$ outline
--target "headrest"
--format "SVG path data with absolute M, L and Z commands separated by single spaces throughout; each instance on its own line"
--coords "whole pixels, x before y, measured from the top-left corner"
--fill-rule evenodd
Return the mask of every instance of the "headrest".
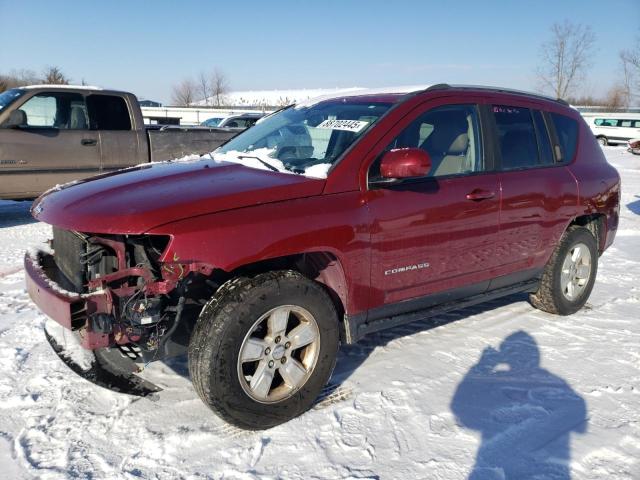
M 451 144 L 449 148 L 447 153 L 450 155 L 462 155 L 466 153 L 469 141 L 467 133 L 460 133 L 454 140 Z
M 18 109 L 11 112 L 10 117 L 11 120 L 14 125 L 25 126 L 28 124 L 27 116 L 26 112 L 20 109 Z
M 77 106 L 72 106 L 70 114 L 70 122 L 69 129 L 86 129 L 86 117 L 84 111 L 81 107 Z

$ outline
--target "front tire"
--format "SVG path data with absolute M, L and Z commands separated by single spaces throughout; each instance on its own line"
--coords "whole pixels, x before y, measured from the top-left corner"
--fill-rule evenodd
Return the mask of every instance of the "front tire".
M 253 430 L 269 428 L 285 422 L 301 414 L 311 406 L 328 380 L 334 367 L 339 343 L 337 314 L 332 301 L 320 285 L 293 271 L 263 273 L 253 278 L 237 278 L 223 285 L 201 312 L 189 345 L 189 369 L 194 386 L 200 397 L 218 416 L 239 427 Z
M 608 146 L 609 143 L 607 137 L 603 136 L 598 136 L 597 139 L 598 143 L 602 146 Z
M 530 296 L 530 301 L 536 308 L 550 313 L 562 315 L 570 315 L 581 309 L 586 302 L 593 288 L 597 272 L 598 260 L 598 253 L 597 242 L 590 230 L 584 227 L 572 226 L 564 234 L 546 266 L 543 273 L 538 291 Z

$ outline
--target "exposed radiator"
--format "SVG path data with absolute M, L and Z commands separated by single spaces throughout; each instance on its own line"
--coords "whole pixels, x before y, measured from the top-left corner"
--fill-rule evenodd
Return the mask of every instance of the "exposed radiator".
M 86 275 L 86 267 L 81 261 L 87 250 L 87 244 L 83 235 L 74 231 L 64 230 L 53 227 L 53 240 L 54 258 L 56 265 L 75 292 L 82 293 L 87 280 Z

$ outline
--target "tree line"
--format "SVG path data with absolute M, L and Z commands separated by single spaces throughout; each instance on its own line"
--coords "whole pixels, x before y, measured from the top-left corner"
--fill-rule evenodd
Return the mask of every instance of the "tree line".
M 615 75 L 617 79 L 604 96 L 599 98 L 584 93 L 589 88 L 584 85 L 593 64 L 593 57 L 597 48 L 596 35 L 591 27 L 580 24 L 573 24 L 566 20 L 562 23 L 555 23 L 551 26 L 548 39 L 541 44 L 539 61 L 536 74 L 539 91 L 547 93 L 576 105 L 591 105 L 612 108 L 625 108 L 640 103 L 640 34 L 629 48 L 620 50 L 617 54 L 619 67 Z M 192 105 L 197 102 L 209 106 L 223 106 L 228 104 L 229 83 L 227 74 L 216 66 L 211 72 L 202 71 L 194 78 L 186 78 L 172 86 L 171 100 L 175 106 L 184 106 Z M 15 70 L 6 74 L 0 73 L 0 92 L 8 89 L 31 84 L 70 84 L 70 78 L 57 66 L 48 66 L 39 74 L 30 69 Z
M 196 102 L 201 101 L 203 105 L 212 106 L 222 106 L 227 104 L 227 100 L 226 95 L 230 92 L 229 83 L 226 74 L 220 69 L 216 67 L 212 72 L 201 71 L 195 78 L 187 78 L 174 85 L 173 84 L 171 99 L 173 104 L 177 106 L 189 106 Z
M 38 84 L 44 84 L 67 85 L 70 83 L 70 78 L 62 72 L 60 68 L 56 66 L 48 66 L 39 74 L 32 70 L 24 69 L 18 70 L 14 70 L 6 74 L 0 73 L 0 92 L 13 88 L 29 85 Z

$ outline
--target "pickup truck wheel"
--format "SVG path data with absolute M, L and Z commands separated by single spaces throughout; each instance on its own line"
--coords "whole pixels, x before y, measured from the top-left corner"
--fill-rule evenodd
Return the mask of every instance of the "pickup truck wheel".
M 226 421 L 245 429 L 262 429 L 272 427 L 298 416 L 310 407 L 328 380 L 334 367 L 339 343 L 337 314 L 332 301 L 320 285 L 293 271 L 280 271 L 262 274 L 252 278 L 238 278 L 224 284 L 202 310 L 189 345 L 189 368 L 194 386 L 202 400 L 217 414 Z
M 531 303 L 537 308 L 547 312 L 562 315 L 568 315 L 576 312 L 584 306 L 592 290 L 597 272 L 598 254 L 596 240 L 591 232 L 586 227 L 572 226 L 565 232 L 544 270 L 538 291 L 530 296 Z

